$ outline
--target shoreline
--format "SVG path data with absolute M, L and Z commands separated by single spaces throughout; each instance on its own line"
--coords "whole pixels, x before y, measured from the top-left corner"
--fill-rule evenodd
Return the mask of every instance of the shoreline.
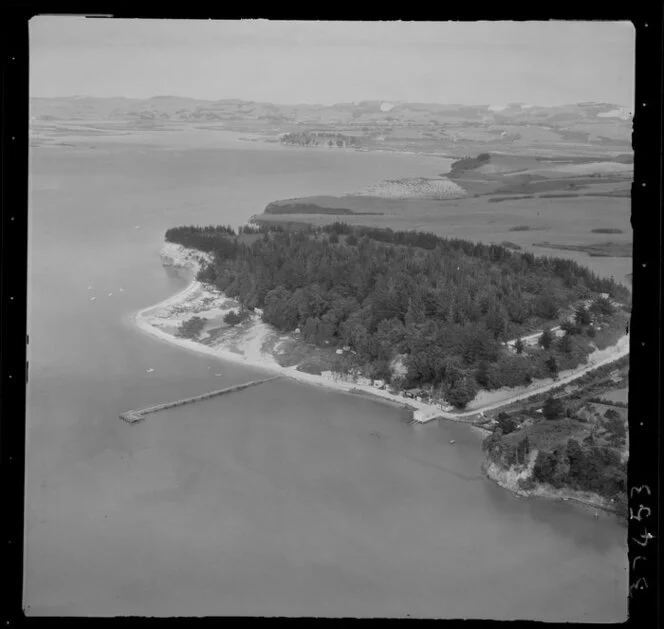
M 225 361 L 269 371 L 294 380 L 344 393 L 369 397 L 374 401 L 385 403 L 407 410 L 412 410 L 414 414 L 420 411 L 417 421 L 429 421 L 435 418 L 421 413 L 428 411 L 433 414 L 441 413 L 436 407 L 378 390 L 371 386 L 353 382 L 347 382 L 299 371 L 294 367 L 281 367 L 271 354 L 262 353 L 259 361 L 256 356 L 248 358 L 223 346 L 214 347 L 192 340 L 175 336 L 160 329 L 149 319 L 150 313 L 184 303 L 198 291 L 205 292 L 205 287 L 195 279 L 185 289 L 159 303 L 139 310 L 133 317 L 134 323 L 141 331 L 162 341 Z M 255 320 L 251 322 L 251 327 L 268 326 Z
M 413 421 L 422 423 L 439 419 L 471 424 L 477 420 L 480 413 L 497 409 L 559 387 L 580 377 L 589 371 L 619 359 L 629 353 L 629 335 L 623 336 L 616 345 L 593 353 L 588 358 L 588 362 L 560 375 L 556 381 L 547 380 L 535 382 L 527 387 L 521 387 L 511 395 L 482 404 L 481 399 L 470 403 L 467 410 L 455 412 L 444 410 L 439 406 L 398 395 L 372 385 L 345 379 L 328 372 L 328 376 L 311 374 L 297 370 L 296 366 L 283 368 L 274 357 L 274 353 L 263 351 L 262 346 L 268 337 L 276 335 L 283 339 L 288 336 L 279 333 L 261 321 L 259 315 L 253 314 L 250 321 L 230 331 L 237 337 L 239 329 L 244 338 L 223 339 L 215 346 L 185 338 L 178 337 L 161 329 L 165 325 L 172 327 L 180 322 L 172 313 L 189 314 L 202 311 L 204 304 L 230 301 L 224 294 L 193 279 L 186 288 L 157 304 L 146 307 L 138 311 L 133 318 L 135 325 L 142 331 L 163 341 L 226 361 L 274 372 L 298 381 L 325 387 L 336 391 L 368 395 L 377 401 L 385 402 L 413 411 Z M 205 258 L 203 253 L 166 242 L 161 255 L 163 264 L 188 269 L 195 273 L 199 267 L 199 259 Z M 209 311 L 220 317 L 233 308 L 223 308 L 218 305 Z M 229 348 L 235 345 L 239 352 Z M 272 351 L 278 349 L 278 342 Z
M 247 140 L 246 141 L 266 143 L 267 144 L 276 144 L 281 147 L 285 147 L 289 149 L 319 150 L 332 151 L 347 151 L 363 153 L 382 153 L 402 155 L 411 155 L 436 158 L 450 161 L 450 163 L 458 159 L 452 155 L 445 153 L 421 151 L 410 151 L 397 148 L 377 148 L 364 146 L 360 147 L 347 146 L 343 147 L 330 147 L 323 145 L 302 145 L 294 143 L 281 142 L 279 139 L 270 137 L 257 137 L 257 139 Z
M 344 379 L 328 371 L 328 377 L 297 371 L 297 365 L 283 368 L 274 357 L 280 342 L 273 344 L 272 352 L 263 351 L 263 343 L 277 335 L 280 340 L 289 339 L 288 335 L 278 333 L 262 320 L 255 312 L 247 323 L 236 327 L 241 331 L 239 340 L 236 328 L 229 329 L 234 338 L 224 339 L 216 346 L 176 336 L 161 329 L 164 324 L 160 319 L 169 323 L 170 327 L 178 323 L 177 315 L 199 313 L 206 309 L 219 317 L 238 306 L 227 307 L 230 300 L 223 293 L 196 280 L 195 278 L 182 290 L 158 303 L 141 309 L 133 314 L 132 322 L 141 331 L 159 340 L 224 361 L 264 370 L 296 381 L 342 393 L 355 395 L 412 412 L 411 423 L 425 423 L 436 419 L 466 424 L 477 433 L 485 436 L 491 432 L 486 426 L 486 420 L 478 421 L 478 415 L 484 411 L 493 410 L 542 393 L 570 382 L 601 366 L 615 361 L 629 354 L 629 335 L 623 336 L 616 345 L 590 354 L 587 364 L 581 365 L 553 382 L 545 381 L 521 388 L 516 395 L 464 411 L 454 412 L 444 411 L 440 407 L 403 396 L 366 384 Z M 554 490 L 540 486 L 534 490 L 522 490 L 514 479 L 508 479 L 509 470 L 489 469 L 496 464 L 485 461 L 482 465 L 482 475 L 521 498 L 542 498 L 564 502 L 573 502 L 585 507 L 619 515 L 616 510 L 605 504 L 599 496 L 597 501 L 580 499 L 574 491 Z M 207 256 L 172 243 L 166 243 L 161 254 L 163 265 L 187 269 L 195 274 L 200 267 L 200 259 Z M 233 351 L 234 341 L 238 341 L 239 351 Z M 217 302 L 222 302 L 212 309 L 206 307 Z
M 580 492 L 570 489 L 555 489 L 538 483 L 533 490 L 525 490 L 517 486 L 517 482 L 508 480 L 504 477 L 512 472 L 501 468 L 496 471 L 497 464 L 486 460 L 482 464 L 481 469 L 482 475 L 503 489 L 509 491 L 520 499 L 540 499 L 557 502 L 570 502 L 581 506 L 588 510 L 601 511 L 615 516 L 622 520 L 621 516 L 617 509 L 606 504 L 606 500 L 597 494 L 596 500 L 590 497 L 588 492 Z M 579 493 L 583 493 L 585 497 L 579 497 Z

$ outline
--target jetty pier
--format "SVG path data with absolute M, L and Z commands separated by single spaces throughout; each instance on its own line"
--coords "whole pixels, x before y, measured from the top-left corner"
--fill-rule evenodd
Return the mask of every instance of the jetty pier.
M 139 410 L 130 410 L 119 415 L 119 418 L 130 424 L 138 422 L 144 419 L 146 415 L 168 409 L 231 393 L 238 391 L 270 381 L 281 378 L 283 376 L 274 376 L 268 378 L 252 381 L 218 390 L 191 397 L 152 406 Z

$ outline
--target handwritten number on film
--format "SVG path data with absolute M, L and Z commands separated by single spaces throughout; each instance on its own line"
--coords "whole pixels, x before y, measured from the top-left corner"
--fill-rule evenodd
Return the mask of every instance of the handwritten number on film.
M 629 509 L 629 519 L 641 522 L 645 520 L 651 516 L 651 508 L 640 504 L 635 514 L 631 506 Z M 646 548 L 650 540 L 656 538 L 647 529 L 644 522 L 643 531 L 638 537 L 632 537 L 633 541 L 640 546 Z M 648 588 L 647 580 L 643 577 L 639 577 L 635 574 L 636 579 L 630 586 L 630 596 L 632 596 L 634 591 L 641 591 Z M 644 491 L 650 496 L 651 492 L 648 485 L 642 485 L 644 486 L 631 488 L 630 493 L 630 498 L 633 497 L 635 492 L 639 494 Z M 639 555 L 633 558 L 631 566 L 633 574 L 635 572 L 637 563 L 640 560 L 645 562 L 647 558 Z

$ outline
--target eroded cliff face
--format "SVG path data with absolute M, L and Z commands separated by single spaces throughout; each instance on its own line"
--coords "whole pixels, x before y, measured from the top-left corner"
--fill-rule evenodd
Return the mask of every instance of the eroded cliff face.
M 619 505 L 613 500 L 605 498 L 594 492 L 577 490 L 566 487 L 556 488 L 546 483 L 538 482 L 534 477 L 534 469 L 539 450 L 534 448 L 528 452 L 522 463 L 515 463 L 509 460 L 509 448 L 497 447 L 489 447 L 485 444 L 484 451 L 485 457 L 482 468 L 486 476 L 502 487 L 521 497 L 535 497 L 574 502 L 596 509 L 619 513 Z
M 534 487 L 533 472 L 536 459 L 538 454 L 538 450 L 533 450 L 528 453 L 526 462 L 522 464 L 509 465 L 500 457 L 495 457 L 487 453 L 483 468 L 487 476 L 496 482 L 502 487 L 522 496 L 526 496 L 533 495 L 532 491 Z
M 171 242 L 165 242 L 160 253 L 163 266 L 187 269 L 197 273 L 203 264 L 212 262 L 213 257 L 209 254 L 182 246 Z

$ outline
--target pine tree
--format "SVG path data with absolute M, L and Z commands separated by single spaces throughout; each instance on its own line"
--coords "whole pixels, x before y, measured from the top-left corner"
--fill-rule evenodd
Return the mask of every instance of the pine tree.
M 558 350 L 563 353 L 567 354 L 571 354 L 573 348 L 569 334 L 565 334 L 560 340 L 558 344 Z
M 549 397 L 546 401 L 544 405 L 542 410 L 544 417 L 548 420 L 552 420 L 560 418 L 564 415 L 564 407 L 562 401 L 553 397 Z
M 405 317 L 405 323 L 407 327 L 422 324 L 426 319 L 423 301 L 418 291 L 415 296 L 409 299 L 409 305 Z
M 553 339 L 553 335 L 550 329 L 546 327 L 543 331 L 539 339 L 539 345 L 546 350 L 550 349 Z
M 581 305 L 576 308 L 574 316 L 575 322 L 580 326 L 588 326 L 591 322 L 591 317 L 590 313 L 586 307 Z
M 545 362 L 546 367 L 550 372 L 554 378 L 557 377 L 559 370 L 558 362 L 555 356 L 551 355 Z
M 490 385 L 489 373 L 489 363 L 485 360 L 481 360 L 475 373 L 475 379 L 480 386 L 486 388 Z
M 516 450 L 516 462 L 519 464 L 525 464 L 529 450 L 530 449 L 529 444 L 528 438 L 526 435 L 518 444 Z
M 448 402 L 457 408 L 462 409 L 477 395 L 477 388 L 473 379 L 464 377 L 456 381 L 452 386 L 448 387 L 446 398 Z

